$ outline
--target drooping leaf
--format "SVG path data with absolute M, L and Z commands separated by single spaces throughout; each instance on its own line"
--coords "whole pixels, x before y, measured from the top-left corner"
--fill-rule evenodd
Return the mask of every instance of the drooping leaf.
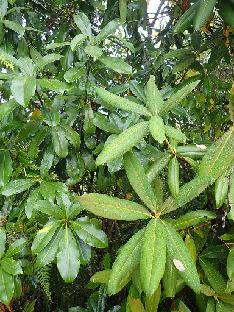
M 184 280 L 190 288 L 192 288 L 195 293 L 200 293 L 200 279 L 196 267 L 192 258 L 189 253 L 187 248 L 184 242 L 181 237 L 173 227 L 169 223 L 163 222 L 167 240 L 167 250 L 169 257 L 174 264 L 179 274 Z
M 121 249 L 113 265 L 108 284 L 108 294 L 114 294 L 121 290 L 125 286 L 129 279 L 129 278 L 134 271 L 138 265 L 140 261 L 140 253 L 143 240 L 144 228 L 135 234 Z
M 90 279 L 91 282 L 95 283 L 106 284 L 108 283 L 111 272 L 111 270 L 109 269 L 101 271 L 95 273 Z
M 64 280 L 64 281 L 69 283 L 74 281 L 79 271 L 80 265 L 79 255 L 79 251 L 75 240 L 70 229 L 67 226 L 64 230 L 61 241 L 60 240 L 59 251 L 57 257 L 57 266 L 61 276 Z
M 164 229 L 160 219 L 154 219 L 149 222 L 146 228 L 142 245 L 141 254 L 140 266 L 141 282 L 144 290 L 147 295 L 152 295 L 156 291 L 159 286 L 160 281 L 163 276 L 165 267 L 166 259 L 166 239 Z
M 63 94 L 67 87 L 66 83 L 63 82 L 57 79 L 48 79 L 40 78 L 42 79 L 37 79 L 37 84 L 43 89 L 54 91 L 54 92 Z
M 84 241 L 87 244 L 94 247 L 100 248 L 104 248 L 108 246 L 108 240 L 106 234 L 101 230 L 95 227 L 95 226 L 90 220 L 82 219 L 84 218 L 79 218 L 75 221 L 71 222 L 71 224 L 76 233 L 78 237 Z
M 129 64 L 122 60 L 123 59 L 118 57 L 102 56 L 99 60 L 107 67 L 121 74 L 131 74 L 132 72 L 132 68 Z
M 50 145 L 44 152 L 44 154 L 41 162 L 40 169 L 40 173 L 42 177 L 46 176 L 48 173 L 53 164 L 54 158 L 54 154 L 53 147 Z
M 136 203 L 122 199 L 120 199 L 101 194 L 94 193 L 90 193 L 82 196 L 78 198 L 79 201 L 82 207 L 87 210 L 98 216 L 111 219 L 118 220 L 127 220 L 125 221 L 151 218 L 151 216 L 147 209 L 140 205 Z
M 12 162 L 10 154 L 8 150 L 4 150 L 6 151 L 0 151 L 0 188 L 3 187 L 8 183 L 10 178 L 12 174 L 13 169 L 12 168 Z
M 155 77 L 151 75 L 146 85 L 145 90 L 146 102 L 149 109 L 152 114 L 153 115 L 157 115 L 160 110 L 163 107 L 164 103 L 163 99 L 155 83 Z
M 153 211 L 157 210 L 157 207 L 154 193 L 152 188 L 145 174 L 144 169 L 140 162 L 134 153 L 130 152 L 128 152 L 124 157 L 124 165 L 128 178 L 129 181 L 133 188 L 141 199 L 146 205 L 149 208 Z
M 166 139 L 165 132 L 165 128 L 163 120 L 160 116 L 152 116 L 149 122 L 149 126 L 150 132 L 154 139 L 160 143 L 161 145 Z
M 108 144 L 105 145 L 104 148 L 97 158 L 96 161 L 96 165 L 98 166 L 115 159 L 123 155 L 128 151 L 134 146 L 140 142 L 143 137 L 147 134 L 148 130 L 148 122 L 141 122 L 124 131 L 114 139 Z
M 46 136 L 48 131 L 46 127 L 45 127 L 40 130 L 40 131 L 36 133 L 33 139 L 30 144 L 28 152 L 28 155 L 30 159 L 33 159 L 37 157 L 39 152 L 39 148 L 41 144 L 44 140 Z
M 65 135 L 67 139 L 70 143 L 71 144 L 75 147 L 78 148 L 80 145 L 80 136 L 78 132 L 77 132 L 72 128 L 66 125 L 60 125 L 60 127 L 64 132 Z
M 96 88 L 97 95 L 105 102 L 114 107 L 119 108 L 123 110 L 135 113 L 142 115 L 149 116 L 151 115 L 149 111 L 143 106 L 127 99 L 113 94 L 106 90 L 102 88 Z
M 18 194 L 28 189 L 34 184 L 35 184 L 35 181 L 31 179 L 19 179 L 11 181 L 9 183 L 4 186 L 1 193 L 5 196 L 8 197 L 13 195 Z
M 42 69 L 47 65 L 56 61 L 60 60 L 63 56 L 61 54 L 51 53 L 52 54 L 48 54 L 42 57 L 41 59 L 37 60 L 37 63 L 36 63 L 40 70 L 41 69 Z
M 36 88 L 36 81 L 35 77 L 25 76 L 23 77 L 19 77 L 12 80 L 11 89 L 12 95 L 18 103 L 24 107 L 26 107 L 28 104 L 30 100 L 34 95 Z
M 227 260 L 227 273 L 228 277 L 230 280 L 234 279 L 234 247 L 232 247 L 229 252 Z

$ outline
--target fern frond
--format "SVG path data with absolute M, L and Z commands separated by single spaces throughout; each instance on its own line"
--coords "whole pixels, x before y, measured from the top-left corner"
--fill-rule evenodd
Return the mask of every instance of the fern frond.
M 44 267 L 36 267 L 36 272 L 37 278 L 41 287 L 49 301 L 52 301 L 51 297 L 50 284 L 50 275 L 51 267 L 52 266 L 48 265 Z

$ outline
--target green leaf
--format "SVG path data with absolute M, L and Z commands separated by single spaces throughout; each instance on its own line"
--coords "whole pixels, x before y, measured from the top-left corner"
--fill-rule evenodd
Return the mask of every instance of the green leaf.
M 82 78 L 85 74 L 85 70 L 84 68 L 80 66 L 76 66 L 76 67 L 71 68 L 64 74 L 64 78 L 68 83 L 76 81 Z
M 57 266 L 61 276 L 65 282 L 69 283 L 74 281 L 79 271 L 80 266 L 79 253 L 78 247 L 70 229 L 66 227 L 63 232 L 63 237 L 60 242 L 58 255 L 57 256 Z
M 66 89 L 67 89 L 67 85 L 63 82 L 57 79 L 37 79 L 37 83 L 42 89 L 51 90 L 57 93 L 59 93 L 63 94 Z
M 200 0 L 199 3 L 195 16 L 194 21 L 194 27 L 195 31 L 199 31 L 206 23 L 210 16 L 213 12 L 213 10 L 216 4 L 216 0 Z
M 144 169 L 140 162 L 134 153 L 130 152 L 129 152 L 125 154 L 124 159 L 124 165 L 127 176 L 130 183 L 140 198 L 150 210 L 154 211 L 158 209 L 157 208 L 155 196 L 152 188 L 145 174 Z
M 48 132 L 48 129 L 45 127 L 36 133 L 31 142 L 29 146 L 28 152 L 28 156 L 30 159 L 34 159 L 37 158 L 39 152 L 39 148 L 41 144 L 44 140 Z
M 135 234 L 121 249 L 113 265 L 108 284 L 108 293 L 111 295 L 116 293 L 122 289 L 126 284 L 134 271 L 139 264 L 140 260 L 140 254 L 143 240 L 144 228 Z
M 84 50 L 86 54 L 87 54 L 93 58 L 95 59 L 99 59 L 102 55 L 103 53 L 102 48 L 101 48 L 97 46 L 91 45 L 87 45 L 89 46 L 86 46 Z
M 146 102 L 146 99 L 144 90 L 142 86 L 135 80 L 131 80 L 130 82 L 129 80 L 129 87 L 131 91 L 137 98 L 144 103 Z
M 208 298 L 206 309 L 206 311 L 204 312 L 216 312 L 215 304 L 215 300 L 212 298 Z
M 40 173 L 42 177 L 46 176 L 48 173 L 53 164 L 54 158 L 54 153 L 53 148 L 50 144 L 45 150 L 43 156 L 40 167 Z
M 83 34 L 79 34 L 77 35 L 72 39 L 70 44 L 71 46 L 71 50 L 74 51 L 86 40 L 87 36 Z
M 216 312 L 229 312 L 233 311 L 233 303 L 232 305 L 225 303 L 221 301 L 217 301 L 216 304 Z
M 146 85 L 145 90 L 146 102 L 149 109 L 152 114 L 153 115 L 157 115 L 160 110 L 163 107 L 164 103 L 163 99 L 160 92 L 157 87 L 155 83 L 155 77 L 151 75 Z
M 77 132 L 72 128 L 68 126 L 63 124 L 64 125 L 60 125 L 60 127 L 64 132 L 65 135 L 67 139 L 70 143 L 71 144 L 75 147 L 78 148 L 80 145 L 80 136 L 78 132 Z
M 127 7 L 127 0 L 119 0 L 119 5 L 120 21 L 123 25 L 126 21 L 128 8 Z
M 103 130 L 106 132 L 119 134 L 119 132 L 120 132 L 118 128 L 111 120 L 107 119 L 107 117 L 101 113 L 96 112 L 94 116 L 93 123 L 94 125 Z
M 151 295 L 150 296 L 146 296 L 145 301 L 145 308 L 146 312 L 156 312 L 160 301 L 161 295 L 161 284 L 159 284 L 159 286 L 155 292 Z
M 232 247 L 229 252 L 227 260 L 227 273 L 228 277 L 230 280 L 234 279 L 234 247 Z
M 160 143 L 161 145 L 166 139 L 165 132 L 165 128 L 163 120 L 160 116 L 152 116 L 149 122 L 149 126 L 150 132 L 154 139 Z
M 100 61 L 107 67 L 121 74 L 132 74 L 132 68 L 129 64 L 122 60 L 122 58 L 118 57 L 103 56 L 98 60 Z
M 220 177 L 230 166 L 234 160 L 234 127 L 231 127 L 225 134 L 208 149 L 204 156 L 202 160 L 198 171 L 198 175 L 209 178 L 209 184 L 214 183 L 216 179 Z
M 101 271 L 95 273 L 90 279 L 90 281 L 94 283 L 107 284 L 109 280 L 111 272 L 111 270 L 109 269 Z
M 136 203 L 122 199 L 120 199 L 101 194 L 93 193 L 89 193 L 82 196 L 78 198 L 79 201 L 83 208 L 89 211 L 98 216 L 111 219 L 118 220 L 124 220 L 128 221 L 142 219 L 146 219 L 151 218 L 150 213 L 142 206 Z
M 53 53 L 49 54 L 48 54 L 44 56 L 38 61 L 37 60 L 37 65 L 41 70 L 47 65 L 56 61 L 60 60 L 63 56 L 64 55 Z
M 12 96 L 14 97 L 17 102 L 18 103 L 24 107 L 26 107 L 28 104 L 31 98 L 34 96 L 36 88 L 36 78 L 34 77 L 29 76 L 25 76 L 23 77 L 19 77 L 13 80 L 12 79 L 11 88 Z
M 52 131 L 51 129 L 52 135 L 52 139 L 55 153 L 56 153 L 58 157 L 63 158 L 65 158 L 68 154 L 68 142 L 66 138 L 64 130 L 59 126 L 55 127 L 52 127 Z
M 176 219 L 171 221 L 174 227 L 175 228 L 179 230 L 184 229 L 197 225 L 201 223 L 204 223 L 215 218 L 216 217 L 215 213 L 205 210 L 195 210 L 197 211 L 192 211 L 187 213 Z
M 168 163 L 171 158 L 171 154 L 167 153 L 163 153 L 165 154 L 158 160 L 150 166 L 146 173 L 146 174 L 148 178 L 149 182 L 152 182 L 159 173 L 166 167 Z
M 8 102 L 2 103 L 1 102 L 0 109 L 0 121 L 4 118 L 6 117 L 16 108 L 17 104 L 15 100 L 9 100 Z
M 165 268 L 166 258 L 166 239 L 163 224 L 162 226 L 161 220 L 157 219 L 152 219 L 148 224 L 146 228 L 142 245 L 141 252 L 140 268 L 141 280 L 142 285 L 145 292 L 148 296 L 153 294 L 157 289 L 159 287 L 160 281 L 163 276 Z
M 13 276 L 4 271 L 0 265 L 0 302 L 8 306 L 13 296 L 14 292 L 14 281 Z
M 165 268 L 163 279 L 163 283 L 164 293 L 166 298 L 174 298 L 176 294 L 176 289 L 178 277 L 177 269 L 175 267 L 172 260 L 168 256 L 168 251 L 167 254 Z
M 182 99 L 186 97 L 192 91 L 193 91 L 200 82 L 200 80 L 196 80 L 196 81 L 189 82 L 189 83 L 174 93 L 166 102 L 160 111 L 160 115 L 163 115 L 171 110 L 178 104 L 182 101 Z
M 103 101 L 116 108 L 119 108 L 126 111 L 131 112 L 142 115 L 149 116 L 151 115 L 149 111 L 143 106 L 127 99 L 113 94 L 102 88 L 98 88 L 100 87 L 96 88 L 96 92 L 97 94 Z
M 198 4 L 199 6 L 199 1 L 194 4 L 186 11 L 185 12 L 180 18 L 177 22 L 174 28 L 174 33 L 178 33 L 183 32 L 192 24 L 194 16 L 196 15 Z
M 118 29 L 119 25 L 119 21 L 116 19 L 117 20 L 113 20 L 107 23 L 105 26 L 95 38 L 95 41 L 98 42 L 99 42 L 105 39 L 110 35 L 112 34 Z
M 168 255 L 171 260 L 176 268 L 179 274 L 191 289 L 196 293 L 200 293 L 200 281 L 195 264 L 184 242 L 181 237 L 177 232 L 169 223 L 163 222 L 166 234 L 167 242 L 167 249 Z
M 228 177 L 224 175 L 222 175 L 216 180 L 215 185 L 215 197 L 216 207 L 217 209 L 221 207 L 224 203 L 227 198 L 228 193 L 228 189 L 229 185 Z
M 181 130 L 167 125 L 165 125 L 165 132 L 168 137 L 175 140 L 176 141 L 181 143 L 185 143 L 186 142 L 186 138 L 185 134 L 182 133 Z
M 31 179 L 18 179 L 16 180 L 10 181 L 9 183 L 4 186 L 1 193 L 5 196 L 8 197 L 13 195 L 18 194 L 24 191 L 29 189 L 34 183 L 36 182 Z
M 179 192 L 179 163 L 175 155 L 170 161 L 168 167 L 168 185 L 171 193 L 174 198 L 175 198 L 178 196 Z
M 81 33 L 86 36 L 91 36 L 92 34 L 91 28 L 91 24 L 87 16 L 82 12 L 78 13 L 79 14 L 74 15 L 74 21 L 79 29 L 80 29 Z
M 47 44 L 45 48 L 46 50 L 50 50 L 54 49 L 59 48 L 70 45 L 70 42 L 69 42 L 63 41 L 65 42 L 53 42 L 49 44 Z
M 13 21 L 7 20 L 3 20 L 3 22 L 5 26 L 6 27 L 16 32 L 20 35 L 22 35 L 20 36 L 24 35 L 25 29 L 22 25 Z
M 64 209 L 48 200 L 37 200 L 33 205 L 33 210 L 35 211 L 39 211 L 58 220 L 61 220 L 65 218 L 66 217 L 66 213 Z
M 2 270 L 3 270 L 9 274 L 14 275 L 16 275 L 23 274 L 23 273 L 20 262 L 15 260 L 12 258 L 4 257 L 1 261 L 1 266 Z
M 8 6 L 8 1 L 6 0 L 2 0 L 0 4 L 0 15 L 1 19 L 3 19 L 7 12 Z
M 177 146 L 176 149 L 176 153 L 180 155 L 181 156 L 186 157 L 190 157 L 194 159 L 201 158 L 205 153 L 207 149 L 208 148 L 204 145 L 194 145 L 188 144 L 184 146 Z
M 7 184 L 8 183 L 10 178 L 12 174 L 12 162 L 9 151 L 7 150 L 3 151 L 0 151 L 0 188 Z
M 13 243 L 11 243 L 8 249 L 5 254 L 6 258 L 7 256 L 8 258 L 13 256 L 16 255 L 21 252 L 26 245 L 27 244 L 27 240 L 24 238 L 18 238 L 20 239 L 16 239 Z
M 106 235 L 103 231 L 99 229 L 89 220 L 83 218 L 79 218 L 75 221 L 71 222 L 71 224 L 76 233 L 78 237 L 84 241 L 87 244 L 94 247 L 100 248 L 104 248 L 108 246 L 108 240 Z
M 6 238 L 6 234 L 4 228 L 0 227 L 0 259 L 4 253 L 5 249 Z
M 209 283 L 216 293 L 221 295 L 225 294 L 226 288 L 226 283 L 221 273 L 217 270 L 213 264 L 203 257 L 200 257 L 199 262 L 205 274 L 207 279 L 208 279 Z
M 125 154 L 127 151 L 131 150 L 131 148 L 139 143 L 146 134 L 147 136 L 148 128 L 148 122 L 141 122 L 124 131 L 114 139 L 108 144 L 105 145 L 104 148 L 97 158 L 96 161 L 96 165 L 98 166 L 115 159 Z

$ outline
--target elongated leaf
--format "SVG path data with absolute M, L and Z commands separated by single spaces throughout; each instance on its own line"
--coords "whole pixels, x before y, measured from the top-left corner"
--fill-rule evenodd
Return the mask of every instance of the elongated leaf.
M 143 87 L 135 80 L 131 80 L 130 82 L 129 80 L 129 86 L 131 91 L 137 98 L 144 103 L 146 103 L 146 99 Z
M 182 133 L 181 130 L 167 125 L 165 125 L 165 132 L 168 137 L 173 139 L 177 141 L 178 142 L 184 143 L 186 142 L 186 138 L 185 134 Z
M 228 190 L 228 177 L 224 175 L 222 175 L 216 180 L 215 187 L 215 197 L 216 207 L 217 209 L 221 207 L 227 198 Z
M 160 115 L 162 115 L 166 113 L 172 109 L 178 104 L 182 101 L 182 99 L 186 97 L 191 91 L 195 89 L 198 84 L 199 84 L 200 80 L 197 80 L 189 83 L 185 86 L 180 89 L 168 99 L 160 111 Z
M 6 305 L 9 305 L 14 293 L 14 283 L 13 276 L 4 271 L 0 265 L 0 302 L 1 302 Z
M 160 143 L 161 144 L 166 140 L 165 131 L 164 123 L 161 117 L 159 116 L 154 116 L 150 118 L 149 126 L 150 132 L 154 139 Z
M 156 312 L 160 301 L 161 293 L 161 284 L 159 284 L 159 286 L 155 292 L 151 295 L 150 296 L 146 296 L 145 301 L 145 308 L 146 312 Z
M 233 304 L 231 305 L 227 303 L 221 301 L 217 301 L 216 304 L 216 312 L 228 312 L 233 311 Z
M 47 65 L 56 61 L 60 60 L 63 56 L 61 54 L 51 53 L 52 54 L 48 54 L 43 57 L 37 62 L 37 66 L 41 69 L 42 69 Z
M 93 124 L 99 128 L 105 131 L 106 132 L 119 134 L 119 128 L 104 115 L 100 113 L 95 113 L 93 121 Z
M 78 80 L 82 78 L 83 76 L 84 78 L 85 73 L 85 69 L 83 67 L 77 66 L 73 68 L 71 68 L 67 71 L 66 72 L 64 75 L 64 79 L 69 83 L 69 82 L 73 82 Z
M 119 21 L 116 19 L 117 20 L 113 20 L 109 22 L 105 26 L 95 38 L 96 41 L 99 42 L 105 39 L 110 35 L 112 34 L 118 29 L 119 25 Z
M 5 150 L 6 151 L 0 151 L 0 188 L 3 187 L 8 183 L 10 178 L 12 174 L 12 162 L 9 151 Z
M 209 183 L 211 184 L 227 170 L 234 161 L 234 127 L 231 127 L 223 136 L 208 149 L 206 153 L 201 162 L 198 172 L 199 176 L 209 177 Z
M 207 302 L 206 311 L 204 312 L 216 312 L 215 301 L 213 298 L 209 298 Z
M 41 162 L 40 171 L 41 176 L 43 177 L 47 175 L 49 171 L 53 164 L 54 158 L 54 154 L 53 147 L 50 145 L 45 151 Z
M 17 104 L 17 102 L 13 99 L 9 101 L 1 104 L 0 107 L 0 120 L 1 120 L 6 117 L 16 108 Z
M 170 259 L 167 252 L 165 268 L 163 279 L 163 285 L 165 297 L 167 297 L 174 298 L 176 293 L 176 286 L 178 277 L 178 273 L 177 270 L 174 265 L 172 259 Z
M 66 211 L 64 210 L 59 206 L 55 204 L 48 200 L 37 200 L 33 205 L 33 210 L 38 211 L 39 211 L 58 220 L 61 220 L 65 218 L 66 216 Z
M 129 181 L 133 188 L 141 199 L 146 205 L 149 208 L 153 211 L 157 210 L 155 196 L 152 188 L 145 174 L 144 169 L 137 157 L 136 157 L 134 153 L 128 152 L 124 157 L 124 165 L 128 178 Z
M 54 92 L 63 94 L 64 92 L 67 88 L 67 84 L 57 79 L 37 79 L 37 84 L 43 89 L 54 91 Z
M 160 281 L 163 276 L 165 268 L 166 258 L 166 239 L 163 224 L 162 226 L 161 220 L 157 219 L 152 219 L 149 223 L 146 228 L 142 245 L 141 254 L 140 266 L 141 282 L 144 290 L 147 295 L 152 295 L 156 291 L 159 286 Z
M 63 239 L 60 241 L 59 252 L 57 256 L 57 266 L 61 276 L 64 280 L 66 282 L 73 282 L 77 275 L 79 271 L 80 265 L 79 256 L 79 252 L 78 247 L 70 229 L 67 226 L 64 230 L 63 235 Z
M 5 249 L 6 238 L 6 234 L 4 228 L 0 227 L 0 259 L 4 253 Z
M 148 122 L 141 122 L 124 131 L 114 139 L 108 144 L 105 145 L 104 148 L 97 158 L 96 161 L 96 165 L 98 166 L 115 159 L 121 156 L 131 149 L 131 148 L 139 143 L 143 137 L 147 134 L 148 130 Z
M 150 167 L 149 168 L 146 173 L 148 178 L 149 182 L 152 182 L 157 175 L 166 167 L 171 157 L 171 155 L 172 154 L 166 153 Z
M 25 27 L 24 27 L 20 24 L 10 20 L 3 20 L 3 22 L 5 26 L 6 27 L 16 32 L 20 35 L 23 35 L 25 31 Z
M 132 74 L 132 68 L 129 64 L 122 60 L 122 58 L 118 57 L 116 57 L 102 56 L 99 60 L 107 67 L 121 74 Z
M 171 221 L 173 225 L 176 229 L 185 229 L 189 227 L 194 226 L 198 224 L 206 222 L 215 218 L 216 217 L 215 213 L 205 210 L 195 210 L 197 211 L 193 211 L 189 212 L 175 220 L 173 220 Z
M 47 134 L 47 129 L 46 127 L 37 132 L 36 134 L 33 138 L 33 139 L 30 144 L 29 148 L 28 153 L 29 158 L 32 159 L 36 158 L 38 156 L 40 144 L 43 142 Z
M 195 16 L 196 12 L 199 2 L 200 1 L 198 1 L 189 8 L 180 18 L 176 24 L 174 28 L 174 33 L 178 33 L 183 32 L 192 24 L 194 16 Z
M 222 295 L 225 293 L 226 287 L 226 283 L 221 273 L 217 270 L 213 264 L 203 257 L 200 257 L 199 262 L 211 286 L 215 291 L 218 294 Z
M 129 278 L 139 264 L 140 260 L 140 253 L 143 240 L 144 228 L 135 234 L 121 249 L 113 265 L 108 284 L 108 294 L 114 294 L 121 290 L 121 288 L 125 286 L 125 281 L 128 281 Z
M 79 133 L 75 131 L 75 130 L 70 127 L 66 125 L 61 125 L 60 127 L 64 132 L 65 135 L 67 139 L 70 143 L 71 144 L 75 147 L 78 148 L 80 145 L 80 137 Z
M 52 128 L 52 137 L 54 149 L 55 153 L 61 158 L 65 158 L 68 154 L 68 142 L 65 136 L 65 132 L 64 131 L 61 127 L 57 126 Z
M 20 238 L 16 240 L 12 243 L 10 245 L 7 251 L 6 252 L 5 256 L 7 257 L 11 257 L 15 255 L 16 255 L 21 252 L 26 245 L 27 244 L 27 240 L 24 238 Z
M 74 20 L 78 28 L 80 29 L 81 33 L 85 35 L 86 36 L 91 36 L 92 33 L 91 28 L 91 24 L 87 16 L 82 12 L 81 12 L 74 16 Z
M 194 159 L 201 158 L 205 153 L 207 149 L 208 148 L 204 145 L 193 145 L 187 144 L 189 145 L 181 146 L 176 147 L 176 152 L 180 155 L 184 157 L 190 157 Z
M 1 19 L 4 17 L 7 11 L 8 5 L 8 1 L 6 0 L 2 0 L 0 4 L 0 15 Z
M 182 277 L 189 287 L 193 289 L 195 293 L 200 293 L 200 281 L 198 273 L 192 257 L 191 257 L 187 248 L 181 237 L 173 227 L 167 223 L 163 222 L 166 233 L 167 243 L 167 250 L 169 257 L 173 262 L 180 276 Z
M 89 220 L 85 220 L 81 218 L 80 218 L 75 221 L 70 223 L 72 226 L 76 233 L 78 237 L 84 241 L 87 244 L 94 247 L 100 248 L 104 248 L 108 246 L 108 240 L 106 234 L 101 230 L 96 228 L 94 224 Z
M 120 21 L 123 25 L 126 21 L 128 7 L 127 9 L 127 0 L 119 0 L 119 9 L 120 17 Z
M 94 60 L 98 59 L 102 56 L 103 52 L 101 48 L 97 46 L 91 45 L 87 45 L 89 46 L 86 46 L 84 50 L 86 54 L 92 57 L 93 59 L 94 57 Z
M 87 36 L 83 34 L 79 34 L 75 36 L 71 41 L 71 50 L 74 51 L 84 42 Z
M 230 280 L 234 279 L 234 247 L 232 247 L 229 252 L 227 260 L 227 273 L 228 277 Z
M 31 179 L 18 179 L 16 180 L 11 181 L 7 184 L 6 184 L 2 190 L 2 195 L 6 196 L 7 197 L 17 194 L 18 194 L 28 189 L 36 182 Z
M 109 269 L 101 271 L 95 273 L 90 279 L 91 282 L 96 283 L 106 284 L 108 283 L 111 272 L 111 270 Z
M 12 258 L 10 258 L 4 257 L 1 261 L 1 266 L 3 270 L 9 274 L 14 275 L 24 274 L 23 273 L 23 272 L 19 261 L 17 261 Z
M 16 102 L 25 107 L 27 106 L 30 100 L 33 96 L 35 92 L 36 88 L 36 81 L 35 77 L 27 76 L 23 76 L 25 77 L 19 77 L 13 80 L 12 81 L 11 88 L 12 96 L 15 98 Z
M 216 3 L 216 0 L 200 0 L 199 3 L 195 16 L 194 21 L 194 28 L 197 32 L 198 31 L 200 30 L 202 26 L 204 26 L 208 19 L 212 13 Z
M 99 97 L 105 102 L 114 107 L 119 108 L 123 110 L 135 113 L 142 115 L 149 116 L 151 115 L 149 111 L 143 106 L 127 99 L 113 94 L 102 88 L 96 88 L 96 92 Z
M 147 101 L 146 102 L 149 109 L 152 114 L 153 115 L 157 115 L 160 110 L 163 107 L 164 103 L 163 99 L 155 83 L 155 78 L 154 76 L 150 76 L 145 88 L 145 93 Z
M 151 216 L 147 209 L 140 205 L 136 203 L 122 199 L 120 199 L 101 194 L 94 193 L 90 193 L 82 196 L 78 198 L 79 201 L 82 207 L 96 215 L 106 218 L 117 220 L 124 220 L 128 221 L 132 220 L 145 219 L 151 218 Z
M 168 167 L 168 185 L 171 193 L 174 198 L 175 198 L 178 196 L 179 192 L 179 163 L 175 155 L 170 161 Z

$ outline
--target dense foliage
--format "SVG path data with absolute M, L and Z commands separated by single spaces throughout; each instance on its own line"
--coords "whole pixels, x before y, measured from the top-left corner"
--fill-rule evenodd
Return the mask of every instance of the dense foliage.
M 0 311 L 47 311 L 94 312 L 115 311 L 140 312 L 173 311 L 234 312 L 234 102 L 233 68 L 234 0 L 188 0 L 158 1 L 157 13 L 151 14 L 152 1 L 140 0 L 73 1 L 0 0 L 0 205 Z

